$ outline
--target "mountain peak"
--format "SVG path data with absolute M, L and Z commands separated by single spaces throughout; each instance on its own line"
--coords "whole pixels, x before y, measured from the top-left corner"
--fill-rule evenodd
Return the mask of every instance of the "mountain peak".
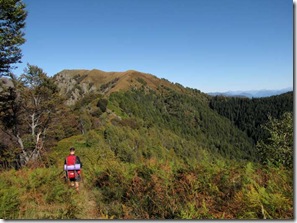
M 104 95 L 108 95 L 113 92 L 138 88 L 143 88 L 146 90 L 153 90 L 157 91 L 162 88 L 166 87 L 172 89 L 181 91 L 181 87 L 173 84 L 166 80 L 158 78 L 151 74 L 141 72 L 134 70 L 129 70 L 121 72 L 108 72 L 96 69 L 88 70 L 81 69 L 71 70 L 65 69 L 55 75 L 54 78 L 63 95 L 65 94 L 68 99 L 68 104 L 72 104 L 84 95 L 88 93 L 100 93 Z

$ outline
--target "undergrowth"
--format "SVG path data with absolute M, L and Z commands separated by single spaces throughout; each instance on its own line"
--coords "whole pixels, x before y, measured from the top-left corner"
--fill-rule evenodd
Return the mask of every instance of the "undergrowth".
M 293 209 L 293 171 L 282 167 L 265 166 L 250 162 L 240 162 L 217 157 L 213 158 L 208 152 L 201 153 L 200 162 L 188 163 L 177 158 L 171 150 L 171 158 L 152 156 L 148 158 L 143 158 L 134 163 L 121 161 L 111 149 L 98 138 L 98 144 L 88 145 L 82 135 L 61 141 L 48 157 L 52 160 L 53 165 L 47 168 L 24 168 L 17 171 L 15 170 L 4 171 L 0 173 L 0 218 L 7 219 L 250 219 L 277 219 L 282 220 L 294 218 Z M 80 193 L 69 187 L 64 178 L 63 167 L 63 159 L 68 153 L 68 148 L 74 145 L 83 163 L 83 179 Z

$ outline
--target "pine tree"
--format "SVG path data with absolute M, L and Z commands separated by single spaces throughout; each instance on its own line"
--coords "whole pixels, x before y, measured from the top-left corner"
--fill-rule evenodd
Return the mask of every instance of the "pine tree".
M 20 47 L 25 41 L 24 34 L 23 30 L 25 26 L 25 21 L 27 14 L 25 8 L 25 4 L 20 0 L 0 0 L 0 76 L 9 76 L 11 69 L 15 68 L 13 64 L 21 62 L 22 53 Z

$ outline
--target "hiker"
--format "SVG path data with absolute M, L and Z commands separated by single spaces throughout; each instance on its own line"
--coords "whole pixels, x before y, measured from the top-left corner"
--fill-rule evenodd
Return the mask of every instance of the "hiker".
M 79 157 L 75 155 L 75 148 L 71 147 L 70 149 L 70 153 L 66 158 L 64 164 L 64 169 L 66 173 L 66 178 L 69 179 L 71 186 L 75 186 L 76 190 L 79 191 L 79 183 L 81 180 L 81 172 L 82 164 Z

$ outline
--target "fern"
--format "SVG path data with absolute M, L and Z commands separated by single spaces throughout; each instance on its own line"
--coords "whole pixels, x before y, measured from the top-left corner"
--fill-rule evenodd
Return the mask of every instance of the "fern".
M 18 217 L 19 211 L 20 201 L 19 196 L 20 196 L 18 188 L 14 186 L 7 188 L 0 187 L 0 219 L 14 219 Z

